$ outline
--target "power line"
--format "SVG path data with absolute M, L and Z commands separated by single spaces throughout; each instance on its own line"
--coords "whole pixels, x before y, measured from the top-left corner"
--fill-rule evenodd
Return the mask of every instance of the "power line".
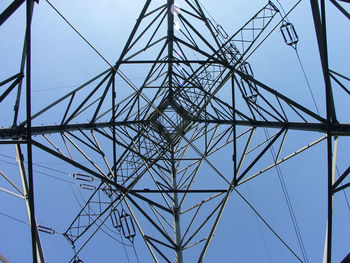
M 132 245 L 125 244 L 124 242 L 123 242 L 117 239 L 111 235 L 106 231 L 102 228 L 101 227 L 101 231 L 119 243 L 123 245 L 130 246 Z M 83 205 L 82 205 L 74 191 L 75 190 L 71 187 L 73 195 L 80 208 L 83 209 Z M 110 230 L 108 226 L 103 226 L 105 227 L 112 232 L 119 234 L 121 237 L 120 233 L 115 232 L 115 231 Z M 86 202 L 83 198 L 81 192 L 79 188 L 79 192 L 84 202 Z M 92 213 L 95 213 L 94 210 L 90 209 L 94 212 Z
M 272 227 L 262 216 L 248 200 L 234 187 L 233 188 L 233 189 L 242 199 L 256 214 L 262 221 L 271 231 L 285 246 L 300 262 L 303 262 L 299 257 L 293 250 L 282 238 Z
M 77 30 L 54 6 L 47 0 L 45 1 L 49 3 L 49 4 L 61 17 L 89 46 L 113 69 L 115 68 L 102 56 L 102 54 Z M 253 210 L 269 228 L 282 242 L 301 262 L 300 258 L 295 254 L 295 253 L 282 239 L 273 229 L 263 218 L 253 206 L 249 203 L 247 199 L 243 198 L 245 197 L 239 193 L 237 189 L 233 188 L 239 195 Z M 277 27 L 279 23 L 281 23 L 282 19 L 271 31 L 257 46 L 248 56 L 246 60 L 254 53 L 257 49 L 271 34 Z M 290 13 L 301 1 L 302 0 L 299 0 L 289 12 Z M 91 238 L 96 232 L 96 230 L 93 234 L 84 244 L 85 245 Z M 82 248 L 76 253 L 77 255 Z M 102 222 L 104 223 L 107 218 Z
M 350 213 L 350 205 L 346 192 L 344 188 L 342 191 L 344 195 L 347 205 L 347 206 L 349 210 Z M 340 173 L 338 167 L 336 167 L 337 172 L 338 176 L 339 177 L 340 177 Z M 340 184 L 343 185 L 342 181 Z
M 314 95 L 312 90 L 311 87 L 310 83 L 307 76 L 303 65 L 298 52 L 297 48 L 295 48 L 296 55 L 297 57 L 301 68 L 306 82 L 310 93 L 315 107 L 317 111 L 318 115 L 320 115 L 319 109 L 318 109 Z
M 303 256 L 305 262 L 309 262 L 308 259 L 303 241 L 297 221 L 293 207 L 290 198 L 284 179 L 282 173 L 282 172 L 280 167 L 278 163 L 275 167 L 277 172 L 280 183 L 289 212 L 298 241 L 300 248 L 302 252 Z M 270 149 L 269 149 L 273 159 L 274 161 L 276 157 L 276 154 L 273 145 L 271 145 Z M 268 130 L 264 127 L 263 129 L 267 140 L 269 140 L 270 135 L 269 134 Z
M 32 170 L 35 172 L 39 174 L 41 174 L 52 178 L 57 180 L 71 184 L 75 184 L 76 186 L 76 183 L 70 181 L 53 175 L 40 171 L 36 170 Z M 54 171 L 63 173 L 68 175 L 68 173 L 65 173 L 61 171 L 51 168 L 40 165 L 33 163 L 33 165 L 38 166 L 43 168 L 52 170 Z M 0 161 L 16 166 L 17 166 L 17 163 L 8 161 L 1 159 L 0 160 Z M 0 155 L 2 155 L 1 153 Z
M 270 253 L 269 253 L 266 241 L 261 227 L 260 222 L 257 215 L 255 215 L 255 217 L 257 221 L 259 232 L 260 233 L 263 240 L 264 248 L 265 251 L 268 259 L 268 262 L 271 263 Z M 253 203 L 253 200 L 248 184 L 246 184 L 247 192 L 248 192 L 248 196 L 251 200 Z
M 281 4 L 279 0 L 276 0 L 276 1 L 279 5 L 280 6 L 284 16 L 285 16 L 285 20 L 288 22 L 289 21 L 288 16 L 287 16 L 282 4 Z M 282 18 L 282 14 L 280 12 L 280 14 Z
M 0 212 L 0 214 L 15 221 L 28 225 L 29 225 L 29 223 L 15 217 L 9 215 L 2 212 Z

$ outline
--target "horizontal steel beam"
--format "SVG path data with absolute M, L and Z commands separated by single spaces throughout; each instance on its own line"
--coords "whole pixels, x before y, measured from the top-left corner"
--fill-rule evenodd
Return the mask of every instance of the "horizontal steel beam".
M 331 124 L 327 125 L 326 123 L 316 123 L 294 122 L 286 122 L 268 121 L 246 120 L 236 120 L 235 123 L 238 126 L 260 127 L 273 128 L 280 128 L 278 129 L 284 128 L 292 130 L 296 130 L 313 131 L 318 132 L 325 133 L 329 132 L 331 136 L 350 136 L 350 124 Z M 197 120 L 197 122 L 219 124 L 225 124 L 230 125 L 234 124 L 232 120 Z
M 325 133 L 329 132 L 333 136 L 350 136 L 350 124 L 336 124 L 316 123 L 294 122 L 259 121 L 255 120 L 236 120 L 235 123 L 238 126 L 260 127 L 273 128 L 284 128 L 292 130 L 311 131 Z M 86 123 L 76 124 L 60 125 L 38 126 L 32 126 L 32 133 L 33 136 L 39 135 L 81 130 L 91 130 L 99 128 L 104 128 L 113 127 L 113 122 L 101 122 L 99 123 Z M 26 138 L 26 131 L 25 127 L 19 126 L 18 127 L 4 128 L 0 128 L 0 140 Z M 192 121 L 201 123 L 214 124 L 233 125 L 233 120 L 198 120 L 200 119 Z M 115 126 L 125 126 L 135 124 L 140 124 L 149 125 L 151 121 L 147 120 L 141 121 L 125 121 L 115 122 Z
M 101 128 L 113 127 L 113 122 L 88 123 L 75 124 L 59 125 L 37 126 L 32 126 L 32 134 L 33 136 L 46 134 L 50 134 L 70 131 L 85 130 L 91 130 Z M 22 126 L 16 126 L 18 127 L 4 128 L 0 128 L 0 139 L 16 139 L 25 138 L 26 134 L 26 128 Z M 149 122 L 146 120 L 142 121 L 124 121 L 114 122 L 115 126 L 119 127 L 120 126 L 125 126 L 135 124 L 146 124 Z
M 143 189 L 134 189 L 129 191 L 132 193 L 224 193 L 228 191 L 230 190 L 228 189 L 205 189 L 199 190 L 201 189 L 195 190 L 161 190 Z

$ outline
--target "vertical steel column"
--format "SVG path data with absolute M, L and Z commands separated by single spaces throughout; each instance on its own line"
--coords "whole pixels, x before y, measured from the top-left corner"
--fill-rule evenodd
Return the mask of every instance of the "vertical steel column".
M 32 242 L 32 246 L 33 262 L 37 263 L 37 242 L 36 223 L 35 219 L 34 198 L 33 172 L 32 165 L 32 158 L 31 125 L 31 30 L 32 8 L 33 0 L 26 0 L 26 63 L 26 108 L 27 130 L 26 128 L 27 136 L 27 158 L 28 180 L 28 186 L 29 190 L 28 194 L 28 198 L 30 214 L 30 222 Z
M 233 179 L 233 185 L 236 186 L 237 186 L 237 155 L 236 136 L 236 121 L 235 104 L 235 100 L 234 79 L 234 75 L 232 75 L 231 79 L 232 97 L 233 119 L 233 126 L 232 124 L 233 130 L 233 168 L 234 172 Z
M 176 175 L 177 174 L 175 165 L 174 150 L 174 146 L 171 140 L 171 157 L 172 177 L 173 191 L 174 189 L 173 200 L 173 206 L 174 228 L 174 240 L 176 245 L 175 252 L 175 262 L 179 263 L 183 262 L 182 248 L 181 239 L 180 214 L 180 208 L 178 202 L 177 184 Z M 173 100 L 173 53 L 174 31 L 174 13 L 176 10 L 174 4 L 174 0 L 167 0 L 168 18 L 167 22 L 168 22 L 167 28 L 168 54 L 168 69 L 169 87 L 169 91 L 170 99 Z
M 327 171 L 328 177 L 328 194 L 327 199 L 328 205 L 327 203 L 328 217 L 327 223 L 326 246 L 326 253 L 327 263 L 331 263 L 332 242 L 332 233 L 333 217 L 332 212 L 333 208 L 333 204 L 332 199 L 333 199 L 332 184 L 332 137 L 328 135 L 327 140 L 327 158 L 328 162 L 327 163 L 328 167 Z
M 172 177 L 172 181 L 174 193 L 173 194 L 173 204 L 174 230 L 174 240 L 176 245 L 175 256 L 175 262 L 178 263 L 182 263 L 183 261 L 181 237 L 180 216 L 180 207 L 178 201 L 178 195 L 177 191 L 178 189 L 176 177 L 177 174 L 175 164 L 174 151 L 174 147 L 175 146 L 171 145 L 171 157 Z
M 115 125 L 116 117 L 116 107 L 115 103 L 116 97 L 115 78 L 115 73 L 110 77 L 114 79 L 112 79 L 112 90 L 111 88 L 112 96 L 112 122 L 113 128 L 112 126 L 113 150 L 113 170 L 114 182 L 117 183 L 117 173 L 116 164 L 117 160 L 116 153 L 116 123 Z
M 23 192 L 29 220 L 30 223 L 31 221 L 31 212 L 30 205 L 28 197 L 29 197 L 29 191 L 28 182 L 25 170 L 23 154 L 22 155 L 21 146 L 18 144 L 15 145 L 16 153 L 16 158 L 19 168 L 21 179 Z M 39 257 L 40 262 L 43 263 L 45 262 L 41 244 L 39 235 L 38 230 L 36 224 L 35 224 L 36 244 L 36 250 Z M 31 222 L 30 225 L 32 225 Z
M 328 214 L 327 229 L 324 261 L 331 263 L 332 241 L 332 234 L 333 216 L 332 212 L 333 208 L 333 193 L 332 189 L 333 183 L 333 168 L 332 155 L 333 157 L 332 148 L 332 136 L 330 128 L 330 125 L 337 122 L 331 85 L 329 72 L 327 47 L 325 5 L 325 1 L 321 0 L 321 14 L 318 1 L 310 0 L 312 10 L 319 50 L 325 84 L 326 103 L 327 125 L 327 167 L 328 165 L 327 174 L 328 187 L 327 192 L 327 198 L 328 206 L 327 204 Z
M 174 99 L 172 98 L 173 86 L 172 88 L 173 82 L 173 51 L 174 31 L 174 13 L 172 12 L 176 12 L 174 4 L 174 0 L 167 0 L 168 16 L 168 30 L 167 34 L 168 48 L 168 62 L 169 60 L 168 67 L 169 84 L 171 99 Z

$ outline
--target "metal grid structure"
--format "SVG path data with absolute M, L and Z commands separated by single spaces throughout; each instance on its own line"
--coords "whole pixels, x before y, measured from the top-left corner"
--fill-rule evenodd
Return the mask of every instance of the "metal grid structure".
M 136 235 L 141 235 L 155 262 L 184 262 L 183 251 L 190 249 L 197 253 L 198 262 L 202 262 L 212 240 L 231 193 L 235 192 L 253 209 L 250 203 L 238 190 L 238 186 L 273 168 L 322 141 L 327 140 L 328 218 L 326 254 L 327 262 L 331 262 L 332 234 L 332 200 L 335 194 L 349 186 L 347 179 L 350 168 L 340 171 L 340 177 L 335 181 L 338 138 L 350 135 L 350 125 L 338 121 L 331 86 L 339 85 L 349 96 L 348 82 L 349 78 L 328 68 L 325 1 L 310 1 L 323 71 L 326 97 L 326 117 L 321 115 L 287 97 L 256 79 L 247 58 L 256 47 L 268 27 L 280 10 L 270 1 L 264 6 L 231 37 L 223 28 L 207 17 L 198 0 L 184 0 L 180 8 L 173 0 L 159 1 L 146 0 L 143 8 L 118 60 L 106 70 L 36 113 L 32 114 L 31 85 L 31 24 L 34 7 L 39 1 L 14 0 L 0 15 L 0 26 L 22 5 L 26 4 L 26 28 L 22 62 L 19 72 L 0 82 L 0 103 L 13 93 L 17 94 L 12 121 L 0 129 L 0 145 L 15 145 L 23 191 L 2 171 L 1 175 L 24 197 L 28 210 L 32 241 L 33 262 L 45 262 L 38 231 L 53 231 L 36 224 L 33 177 L 33 147 L 81 170 L 72 176 L 81 182 L 81 188 L 90 190 L 92 194 L 63 235 L 74 247 L 80 238 L 93 228 L 97 231 L 107 220 L 132 243 Z M 322 133 L 320 138 L 288 155 L 284 155 L 284 143 L 293 130 Z M 215 153 L 228 148 L 232 155 L 232 174 L 222 174 L 215 164 Z M 294 46 L 297 35 L 284 22 L 283 35 L 287 44 Z M 136 83 L 130 80 L 129 71 L 142 66 L 143 78 Z M 348 11 L 338 1 L 330 0 L 348 19 Z M 223 99 L 218 96 L 224 87 L 230 91 L 230 97 Z M 140 218 L 150 224 L 153 230 L 150 234 L 143 227 Z M 79 255 L 84 243 L 70 261 L 79 262 Z M 274 156 L 274 162 L 266 164 L 270 150 Z M 25 104 L 25 117 L 21 120 L 20 107 Z M 25 103 L 20 103 L 22 87 L 25 91 Z M 26 148 L 25 160 L 21 151 Z M 100 166 L 97 160 L 105 164 Z M 58 117 L 51 122 L 53 116 Z

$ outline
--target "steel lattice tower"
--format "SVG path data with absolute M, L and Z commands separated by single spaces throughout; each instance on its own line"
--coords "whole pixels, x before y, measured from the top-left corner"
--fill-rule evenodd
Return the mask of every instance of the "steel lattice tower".
M 327 141 L 328 217 L 327 262 L 331 262 L 332 232 L 332 200 L 335 194 L 349 186 L 347 179 L 350 168 L 340 171 L 340 177 L 335 180 L 338 138 L 350 135 L 350 124 L 338 121 L 331 87 L 338 84 L 349 96 L 347 77 L 329 69 L 325 17 L 325 1 L 310 1 L 323 71 L 326 97 L 326 117 L 316 113 L 256 79 L 247 60 L 280 10 L 270 1 L 264 6 L 231 37 L 223 29 L 208 18 L 197 0 L 186 0 L 179 6 L 172 0 L 157 1 L 147 0 L 118 60 L 104 71 L 37 112 L 32 113 L 31 88 L 31 22 L 36 1 L 14 0 L 0 15 L 0 26 L 13 14 L 20 5 L 26 4 L 26 31 L 22 63 L 19 72 L 0 82 L 0 104 L 14 93 L 19 95 L 15 101 L 13 118 L 0 129 L 0 145 L 14 145 L 24 190 L 19 190 L 25 197 L 30 221 L 34 262 L 44 262 L 34 210 L 33 159 L 33 147 L 80 170 L 72 176 L 82 182 L 81 187 L 90 190 L 91 194 L 63 235 L 79 251 L 78 241 L 92 229 L 98 230 L 106 221 L 132 243 L 138 234 L 144 241 L 155 262 L 185 262 L 187 250 L 202 263 L 231 194 L 236 193 L 250 206 L 249 201 L 240 193 L 239 186 L 264 173 L 322 141 Z M 284 156 L 284 146 L 289 134 L 295 131 L 316 132 L 323 136 L 304 147 Z M 221 150 L 230 153 L 228 166 L 232 166 L 231 174 L 222 173 L 215 157 Z M 331 1 L 348 19 L 350 14 L 336 1 Z M 131 78 L 135 71 L 142 73 L 142 78 L 135 81 Z M 25 97 L 25 118 L 19 111 Z M 273 163 L 267 163 L 271 151 L 275 154 Z M 152 229 L 151 233 L 142 226 L 146 222 Z M 26 91 L 20 104 L 22 85 Z M 2 177 L 11 181 L 5 173 L 1 172 Z M 225 90 L 225 96 L 219 96 Z

